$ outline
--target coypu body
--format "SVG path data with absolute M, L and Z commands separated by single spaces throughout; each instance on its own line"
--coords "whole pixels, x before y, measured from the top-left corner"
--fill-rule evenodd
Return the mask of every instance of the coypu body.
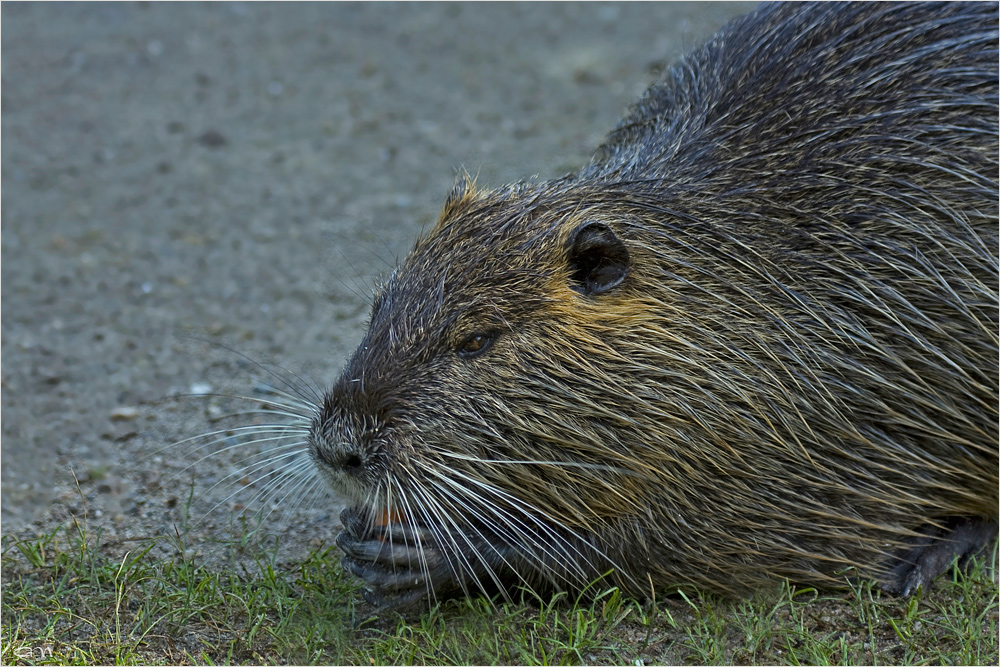
M 635 596 L 687 586 L 733 595 L 784 580 L 833 587 L 852 575 L 876 579 L 887 591 L 908 594 L 959 559 L 989 549 L 998 528 L 998 24 L 996 3 L 767 5 L 730 24 L 675 66 L 639 100 L 579 174 L 483 192 L 460 180 L 434 229 L 421 240 L 376 295 L 368 333 L 311 424 L 310 449 L 320 472 L 351 502 L 339 540 L 348 568 L 367 582 L 369 599 L 383 606 L 474 590 L 582 589 L 599 577 Z

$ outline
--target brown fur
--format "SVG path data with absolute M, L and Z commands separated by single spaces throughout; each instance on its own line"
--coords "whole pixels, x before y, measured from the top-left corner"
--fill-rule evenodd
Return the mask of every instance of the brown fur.
M 737 21 L 676 66 L 638 102 L 580 174 L 483 192 L 463 180 L 448 199 L 440 219 L 378 292 L 368 333 L 312 424 L 310 443 L 320 471 L 356 505 L 345 514 L 345 564 L 368 582 L 372 600 L 384 604 L 459 591 L 527 586 L 578 590 L 603 574 L 632 594 L 687 585 L 729 594 L 759 588 L 782 578 L 809 585 L 836 585 L 848 569 L 904 594 L 926 583 L 952 561 L 984 550 L 996 533 L 998 502 L 997 5 L 863 5 L 771 5 Z

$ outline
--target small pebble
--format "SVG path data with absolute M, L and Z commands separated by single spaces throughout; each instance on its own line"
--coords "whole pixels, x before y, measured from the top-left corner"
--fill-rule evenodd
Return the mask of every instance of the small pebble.
M 112 421 L 129 421 L 138 417 L 139 411 L 134 407 L 121 406 L 116 408 L 111 411 L 109 416 Z
M 212 386 L 207 383 L 193 383 L 190 388 L 190 393 L 194 395 L 204 395 L 208 394 L 212 392 Z
M 222 133 L 216 130 L 208 130 L 198 137 L 198 142 L 209 148 L 220 148 L 226 145 L 228 141 Z

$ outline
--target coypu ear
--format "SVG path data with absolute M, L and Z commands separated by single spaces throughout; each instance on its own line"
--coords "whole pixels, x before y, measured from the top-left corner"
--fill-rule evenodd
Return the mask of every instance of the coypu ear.
M 475 179 L 463 170 L 463 171 L 457 178 L 453 188 L 446 200 L 441 214 L 439 218 L 439 225 L 450 217 L 465 203 L 473 199 L 476 195 Z
M 467 172 L 464 172 L 457 177 L 454 185 L 445 202 L 445 208 L 452 206 L 467 196 L 472 189 Z
M 606 224 L 591 222 L 581 225 L 574 233 L 570 243 L 569 259 L 573 289 L 587 295 L 601 294 L 621 284 L 628 274 L 630 267 L 630 256 L 624 244 Z

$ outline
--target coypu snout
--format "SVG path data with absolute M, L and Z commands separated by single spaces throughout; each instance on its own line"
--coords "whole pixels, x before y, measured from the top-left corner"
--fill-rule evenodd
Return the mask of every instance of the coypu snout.
M 986 553 L 996 537 L 1000 459 L 998 140 L 998 6 L 988 3 L 778 3 L 736 20 L 673 68 L 636 103 L 579 174 L 482 192 L 462 179 L 446 202 L 439 220 L 377 292 L 367 333 L 313 421 L 309 440 L 317 467 L 349 504 L 339 538 L 346 567 L 368 583 L 367 598 L 379 605 L 403 605 L 424 597 L 514 588 L 582 590 L 599 578 L 633 595 L 688 586 L 733 595 L 787 580 L 810 586 L 843 586 L 846 577 L 874 578 L 888 592 L 909 594 L 958 561 Z

